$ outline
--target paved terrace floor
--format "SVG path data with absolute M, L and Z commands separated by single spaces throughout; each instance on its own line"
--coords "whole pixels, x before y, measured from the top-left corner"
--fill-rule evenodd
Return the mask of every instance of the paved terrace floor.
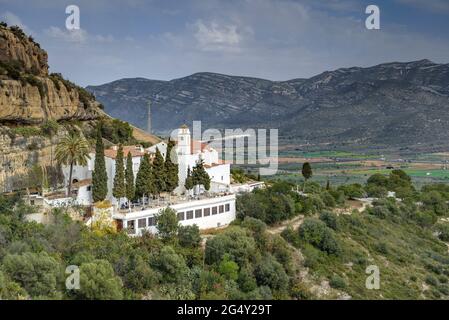
M 145 199 L 145 206 L 141 203 L 136 204 L 134 202 L 129 209 L 126 205 L 119 209 L 115 209 L 115 212 L 123 214 L 151 209 L 163 207 L 200 200 L 212 199 L 229 195 L 233 193 L 226 193 L 222 193 L 206 194 L 197 195 L 193 197 L 185 196 L 172 195 L 172 196 L 161 197 L 157 199 L 150 199 L 149 204 L 147 199 Z

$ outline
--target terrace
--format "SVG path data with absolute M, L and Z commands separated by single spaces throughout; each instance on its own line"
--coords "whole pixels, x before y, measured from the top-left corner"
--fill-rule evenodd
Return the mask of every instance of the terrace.
M 192 196 L 170 195 L 162 195 L 156 199 L 150 199 L 150 200 L 146 197 L 143 203 L 141 199 L 137 202 L 133 202 L 129 209 L 128 204 L 124 204 L 119 208 L 115 208 L 115 212 L 121 214 L 125 215 L 131 213 L 164 207 L 177 205 L 191 202 L 195 201 L 204 200 L 214 199 L 222 197 L 231 195 L 233 193 L 227 192 L 222 192 L 220 193 L 206 193 L 198 195 Z

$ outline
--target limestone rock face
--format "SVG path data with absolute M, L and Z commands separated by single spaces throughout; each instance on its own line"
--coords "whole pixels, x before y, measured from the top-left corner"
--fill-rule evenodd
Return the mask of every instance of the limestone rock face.
M 25 137 L 21 136 L 12 137 L 4 133 L 0 133 L 0 148 L 1 152 L 0 163 L 0 192 L 6 192 L 17 189 L 31 168 L 38 163 L 42 166 L 51 166 L 56 164 L 54 157 L 54 151 L 57 143 L 66 132 L 62 128 L 55 137 L 51 138 L 44 136 Z M 4 126 L 2 129 L 7 130 Z
M 85 133 L 95 127 L 96 120 L 106 116 L 91 94 L 74 84 L 66 80 L 59 74 L 48 74 L 47 53 L 31 38 L 27 36 L 19 28 L 0 26 L 0 192 L 6 192 L 23 189 L 23 183 L 35 167 L 49 167 L 53 168 L 57 165 L 54 156 L 56 146 L 67 133 L 68 128 L 76 127 L 81 132 Z M 61 122 L 57 126 L 57 132 L 45 135 L 42 129 L 49 120 Z
M 15 60 L 21 62 L 26 70 L 37 75 L 45 76 L 48 75 L 47 53 L 39 47 L 39 45 L 35 43 L 23 34 L 18 31 L 14 32 L 7 28 L 1 26 L 0 31 L 0 61 L 6 61 Z
M 25 124 L 38 124 L 50 119 L 55 120 L 93 120 L 99 117 L 102 111 L 98 108 L 99 103 L 94 100 L 90 101 L 90 106 L 86 106 L 80 101 L 79 92 L 75 89 L 66 87 L 61 81 L 57 80 L 59 89 L 55 86 L 54 82 L 48 78 L 42 77 L 36 77 L 42 84 L 45 94 L 43 97 L 38 87 L 15 80 L 1 80 L 0 95 L 0 121 L 15 122 Z
M 0 123 L 40 124 L 48 120 L 92 120 L 97 118 L 101 115 L 100 104 L 88 93 L 83 89 L 70 82 L 65 80 L 59 75 L 48 75 L 47 54 L 39 45 L 29 38 L 19 29 L 0 26 Z

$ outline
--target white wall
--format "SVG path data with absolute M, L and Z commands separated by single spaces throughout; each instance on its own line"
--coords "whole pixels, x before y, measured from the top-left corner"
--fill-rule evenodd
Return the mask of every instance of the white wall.
M 208 229 L 226 225 L 232 222 L 236 218 L 235 201 L 235 194 L 226 196 L 193 201 L 177 204 L 170 207 L 178 212 L 184 212 L 184 217 L 186 218 L 186 211 L 193 211 L 193 219 L 186 219 L 180 221 L 180 225 L 192 225 L 196 224 L 200 229 Z M 123 220 L 123 227 L 126 228 L 128 224 L 128 221 L 134 221 L 137 232 L 133 235 L 140 235 L 145 229 L 155 234 L 157 231 L 155 226 L 143 228 L 138 228 L 138 219 L 146 219 L 148 225 L 148 218 L 153 217 L 162 209 L 165 207 L 161 207 L 142 211 L 137 211 L 125 214 L 118 213 L 114 214 L 113 219 Z M 217 207 L 218 211 L 220 206 L 226 207 L 227 203 L 229 206 L 229 211 L 212 215 L 212 207 Z M 202 218 L 195 218 L 195 210 L 202 210 Z M 204 216 L 204 209 L 206 209 L 210 207 L 210 216 Z

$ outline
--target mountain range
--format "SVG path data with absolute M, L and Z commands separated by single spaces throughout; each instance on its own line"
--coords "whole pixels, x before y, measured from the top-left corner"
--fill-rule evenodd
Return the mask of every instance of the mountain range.
M 280 136 L 287 141 L 303 144 L 317 145 L 382 147 L 408 149 L 440 150 L 449 147 L 449 64 L 438 64 L 426 60 L 388 63 L 366 68 L 356 67 L 327 71 L 308 79 L 299 78 L 286 81 L 273 81 L 262 79 L 203 72 L 168 81 L 152 80 L 141 78 L 128 78 L 97 86 L 87 87 L 104 106 L 106 113 L 146 129 L 148 101 L 152 106 L 152 127 L 155 133 L 166 133 L 184 123 L 191 125 L 193 120 L 201 120 L 203 130 L 207 128 L 278 128 Z

